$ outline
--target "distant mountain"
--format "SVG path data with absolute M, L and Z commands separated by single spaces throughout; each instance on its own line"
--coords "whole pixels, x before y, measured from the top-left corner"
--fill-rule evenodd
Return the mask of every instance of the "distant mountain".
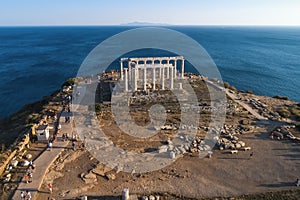
M 167 26 L 171 24 L 162 23 L 158 23 L 142 22 L 132 22 L 128 23 L 119 24 L 122 26 Z

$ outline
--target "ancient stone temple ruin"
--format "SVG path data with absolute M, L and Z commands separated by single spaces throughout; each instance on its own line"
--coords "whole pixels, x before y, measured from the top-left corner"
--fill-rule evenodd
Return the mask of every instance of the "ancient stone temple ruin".
M 184 56 L 175 56 L 173 57 L 155 57 L 133 58 L 120 58 L 120 77 L 121 81 L 124 81 L 125 91 L 133 91 L 142 90 L 146 91 L 149 87 L 153 90 L 157 90 L 156 86 L 159 85 L 159 90 L 164 90 L 167 88 L 171 90 L 176 89 L 174 85 L 174 81 L 177 79 L 184 79 Z M 178 61 L 180 65 L 181 63 L 180 72 L 177 68 Z M 180 83 L 177 88 L 177 89 L 181 89 Z M 127 62 L 127 66 L 125 68 L 124 62 Z

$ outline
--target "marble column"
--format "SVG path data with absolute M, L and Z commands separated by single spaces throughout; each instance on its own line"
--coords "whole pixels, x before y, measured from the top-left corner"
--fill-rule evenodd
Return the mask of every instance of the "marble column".
M 123 74 L 123 61 L 120 61 L 120 77 L 122 81 L 124 79 Z
M 128 90 L 128 71 L 129 70 L 125 69 L 125 82 L 124 80 L 125 84 L 125 92 L 129 91 Z
M 135 76 L 138 82 L 139 78 L 139 71 L 138 64 L 136 64 L 135 67 L 136 71 L 135 72 Z M 137 63 L 138 63 L 138 62 L 137 61 Z
M 175 67 L 174 75 L 175 80 L 177 76 L 177 60 L 175 58 L 174 63 L 174 69 Z
M 138 69 L 136 66 L 133 71 L 134 71 L 133 75 L 135 76 L 133 76 L 134 80 L 134 91 L 137 91 L 138 87 L 137 85 L 138 77 Z
M 170 73 L 169 65 L 170 63 L 168 59 L 167 62 L 167 79 L 169 79 Z
M 144 85 L 144 89 L 146 92 L 147 88 L 147 68 L 145 65 L 144 70 L 144 79 L 143 77 L 144 81 L 143 79 L 144 83 L 143 81 Z
M 181 78 L 184 78 L 184 59 L 182 59 L 181 73 Z
M 162 86 L 162 90 L 165 90 L 165 74 L 164 76 L 165 67 L 162 67 L 162 77 L 161 82 L 162 80 L 161 84 Z
M 174 88 L 174 81 L 173 72 L 174 74 L 173 65 L 171 68 L 171 76 L 170 85 L 170 89 L 173 90 Z
M 159 78 L 161 81 L 162 75 L 162 67 L 160 65 L 159 70 Z
M 128 62 L 128 73 L 129 77 L 128 78 L 129 82 L 133 81 L 131 79 L 132 72 L 131 71 L 131 65 L 129 59 Z
M 156 72 L 155 67 L 153 67 L 153 90 L 157 89 L 156 88 L 155 83 L 156 82 L 155 77 L 155 70 Z

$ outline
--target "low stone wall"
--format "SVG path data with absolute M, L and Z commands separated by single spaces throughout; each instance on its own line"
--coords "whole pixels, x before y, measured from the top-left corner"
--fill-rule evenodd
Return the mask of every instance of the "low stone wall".
M 4 155 L 1 157 L 3 158 L 0 162 L 0 176 L 2 175 L 6 168 L 6 167 L 16 155 L 23 150 L 30 141 L 30 137 L 32 134 L 35 135 L 35 130 L 38 126 L 38 125 L 43 123 L 43 121 L 47 121 L 47 118 L 50 116 L 43 116 L 39 115 L 38 120 L 39 118 L 39 122 L 31 126 L 31 128 L 30 128 L 19 135 L 19 136 L 11 146 L 11 147 L 2 153 L 0 154 Z M 57 95 L 56 92 L 53 94 Z M 58 120 L 59 118 L 61 116 L 58 116 Z M 50 96 L 54 97 L 53 95 Z
M 23 150 L 25 146 L 29 143 L 30 139 L 30 137 L 29 133 L 26 133 L 23 137 L 21 141 L 18 143 L 17 144 L 13 150 L 5 160 L 0 163 L 0 175 L 2 175 L 5 170 L 6 167 L 9 163 L 16 155 L 19 152 Z
M 7 165 L 8 163 L 9 165 L 10 160 L 16 155 L 17 151 L 16 148 L 14 151 L 13 149 L 13 153 L 12 151 L 9 156 L 7 156 L 9 157 L 5 159 L 7 160 L 2 161 L 0 164 L 0 175 L 2 175 L 5 170 L 5 169 Z
M 32 132 L 32 130 L 40 124 L 43 124 L 41 123 L 47 119 L 45 118 L 44 118 L 38 123 L 33 125 L 32 128 L 31 128 L 25 132 L 25 134 L 23 133 L 22 139 L 16 139 L 20 141 L 15 145 L 13 149 L 10 149 L 3 153 L 4 154 L 9 154 L 9 156 L 4 160 L 0 163 L 0 174 L 1 176 L 4 172 L 6 168 L 6 167 L 10 162 L 16 155 L 17 153 L 21 152 L 30 141 L 30 135 Z

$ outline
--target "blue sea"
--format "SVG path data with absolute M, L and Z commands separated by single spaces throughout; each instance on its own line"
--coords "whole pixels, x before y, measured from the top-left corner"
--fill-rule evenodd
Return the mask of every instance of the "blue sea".
M 19 110 L 25 104 L 34 102 L 58 89 L 65 80 L 76 75 L 79 67 L 84 59 L 91 50 L 102 41 L 115 34 L 136 27 L 122 26 L 99 26 L 95 27 L 0 27 L 0 74 L 1 78 L 0 85 L 0 119 Z M 254 27 L 188 26 L 171 26 L 167 27 L 183 33 L 197 41 L 203 46 L 213 59 L 221 73 L 223 79 L 241 90 L 252 89 L 256 94 L 270 96 L 279 95 L 286 96 L 300 103 L 300 27 Z M 151 56 L 156 51 L 143 51 L 144 56 Z

